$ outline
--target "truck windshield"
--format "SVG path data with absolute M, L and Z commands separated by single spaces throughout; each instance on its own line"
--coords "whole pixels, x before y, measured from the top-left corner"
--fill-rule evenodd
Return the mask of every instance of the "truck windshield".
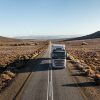
M 53 52 L 52 57 L 54 59 L 65 59 L 66 55 L 65 56 L 65 52 Z

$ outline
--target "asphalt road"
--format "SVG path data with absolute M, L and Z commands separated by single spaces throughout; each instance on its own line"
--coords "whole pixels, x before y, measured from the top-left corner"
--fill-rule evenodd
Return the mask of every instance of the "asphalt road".
M 41 59 L 41 61 L 36 67 L 34 73 L 33 71 L 30 77 L 26 83 L 24 87 L 17 97 L 16 100 L 84 100 L 86 99 L 83 94 L 82 94 L 80 89 L 78 88 L 71 75 L 70 74 L 70 73 L 67 67 L 65 68 L 67 69 L 53 69 L 51 68 L 50 51 L 50 46 L 47 51 Z

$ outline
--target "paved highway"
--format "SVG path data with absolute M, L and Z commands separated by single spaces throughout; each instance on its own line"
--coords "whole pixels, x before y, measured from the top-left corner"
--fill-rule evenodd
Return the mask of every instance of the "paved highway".
M 16 99 L 17 100 L 86 100 L 86 99 L 80 90 L 76 85 L 75 87 L 75 83 L 67 67 L 65 68 L 67 69 L 52 69 L 51 67 L 50 52 L 50 48 L 49 46 L 46 52 L 42 58 L 41 57 L 41 62 L 37 65 L 35 69 L 32 73 L 28 80 L 19 94 Z M 73 84 L 73 86 L 71 85 L 69 84 Z

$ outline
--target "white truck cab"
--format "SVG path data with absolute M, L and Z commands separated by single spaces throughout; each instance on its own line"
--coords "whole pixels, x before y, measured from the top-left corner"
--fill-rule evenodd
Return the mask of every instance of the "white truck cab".
M 66 66 L 66 56 L 65 45 L 63 44 L 52 44 L 51 49 L 51 57 L 52 67 L 55 68 L 65 68 Z

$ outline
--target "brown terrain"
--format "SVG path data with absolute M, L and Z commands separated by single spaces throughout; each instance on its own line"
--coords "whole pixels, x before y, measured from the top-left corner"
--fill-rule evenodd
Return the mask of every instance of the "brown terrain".
M 2 37 L 0 37 L 0 92 L 11 83 L 18 74 L 19 71 L 25 67 L 24 65 L 31 59 L 33 59 L 41 53 L 47 47 L 48 43 L 47 41 L 40 41 L 24 40 L 20 40 L 8 38 Z

